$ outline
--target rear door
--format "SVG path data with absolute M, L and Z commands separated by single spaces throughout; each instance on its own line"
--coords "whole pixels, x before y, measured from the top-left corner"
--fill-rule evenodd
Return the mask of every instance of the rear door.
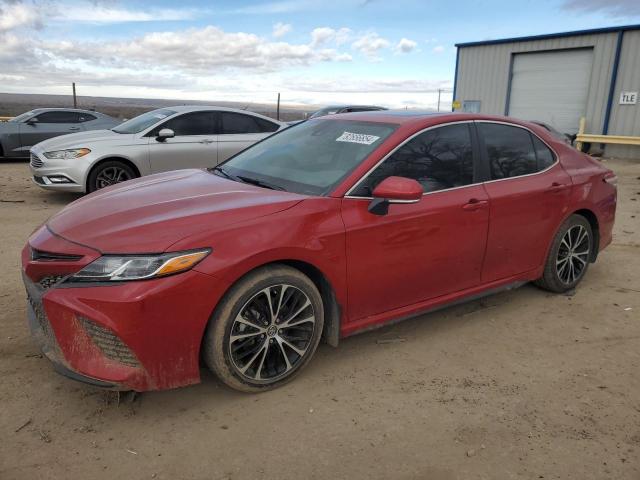
M 479 285 L 488 225 L 488 198 L 482 184 L 477 182 L 478 172 L 474 168 L 473 123 L 464 122 L 429 129 L 415 136 L 389 156 L 355 187 L 343 200 L 342 215 L 346 230 L 346 252 L 350 318 L 357 320 Z M 368 211 L 372 191 L 376 185 L 389 176 L 398 176 L 416 179 L 426 192 L 420 202 L 413 204 L 391 204 L 386 215 L 374 215 Z
M 183 114 L 170 119 L 155 128 L 148 134 L 149 140 L 149 156 L 151 169 L 153 173 L 186 168 L 207 168 L 215 166 L 217 162 L 216 144 L 217 140 L 217 111 L 198 111 Z M 161 129 L 170 129 L 174 131 L 175 137 L 159 141 L 155 138 Z
M 62 110 L 44 112 L 32 117 L 26 122 L 19 124 L 20 138 L 22 149 L 26 152 L 34 145 L 47 139 L 66 134 L 75 133 L 83 130 L 79 121 L 79 116 L 77 112 L 67 111 Z
M 503 279 L 533 270 L 541 265 L 551 240 L 562 220 L 566 216 L 571 186 L 570 178 L 557 160 L 556 155 L 541 139 L 527 129 L 510 124 L 478 121 L 476 123 L 486 174 L 489 179 L 484 185 L 490 200 L 490 212 L 487 248 L 482 277 L 483 283 Z
M 217 159 L 218 163 L 222 162 L 239 152 L 277 131 L 281 127 L 277 124 L 255 116 L 233 112 L 226 112 L 220 112 L 220 134 L 218 137 L 218 155 Z

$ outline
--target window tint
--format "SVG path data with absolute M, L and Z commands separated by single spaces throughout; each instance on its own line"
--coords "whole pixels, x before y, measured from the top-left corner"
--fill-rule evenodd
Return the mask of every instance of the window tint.
M 538 170 L 536 157 L 531 136 L 527 130 L 502 124 L 478 123 L 478 129 L 486 146 L 492 179 L 500 179 L 514 177 L 534 173 Z
M 96 120 L 96 118 L 95 116 L 90 114 L 80 113 L 79 116 L 79 122 L 82 122 L 80 123 Z
M 48 112 L 40 113 L 37 117 L 33 117 L 40 123 L 78 123 L 78 113 L 74 112 L 64 111 L 52 111 Z
M 257 179 L 283 188 L 288 191 L 305 194 L 321 195 L 331 190 L 392 134 L 398 125 L 369 122 L 315 119 L 300 123 L 283 130 L 248 148 L 221 165 L 223 170 L 233 175 Z
M 202 111 L 183 114 L 169 120 L 154 129 L 151 135 L 154 136 L 162 129 L 169 129 L 173 130 L 176 136 L 205 135 L 215 134 L 215 113 L 210 111 Z
M 538 171 L 543 170 L 547 168 L 552 165 L 555 161 L 555 157 L 553 153 L 539 138 L 534 135 L 532 135 L 535 150 L 537 159 L 538 167 Z
M 263 133 L 254 117 L 247 115 L 229 112 L 221 112 L 222 124 L 222 134 L 240 134 Z
M 278 130 L 279 129 L 279 125 L 264 119 L 253 117 L 253 118 L 258 125 L 260 129 L 261 132 L 266 133 L 274 132 Z
M 462 186 L 473 183 L 473 156 L 470 132 L 468 124 L 457 124 L 437 128 L 420 134 L 401 147 L 372 172 L 352 195 L 359 196 L 371 196 L 373 190 L 381 181 L 390 176 L 399 176 L 415 179 L 422 185 L 425 192 L 430 192 Z

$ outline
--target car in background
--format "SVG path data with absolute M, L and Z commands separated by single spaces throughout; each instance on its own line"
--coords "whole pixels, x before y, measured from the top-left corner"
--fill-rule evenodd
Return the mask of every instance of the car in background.
M 540 126 L 504 117 L 462 113 L 430 114 L 391 111 L 336 115 L 308 120 L 254 145 L 215 168 L 162 173 L 105 189 L 71 203 L 31 235 L 22 252 L 22 272 L 28 296 L 27 309 L 34 337 L 59 372 L 94 385 L 136 391 L 171 388 L 200 382 L 202 361 L 226 384 L 241 391 L 259 392 L 287 383 L 309 363 L 322 337 L 335 347 L 341 338 L 456 303 L 511 289 L 532 281 L 547 291 L 562 293 L 575 289 L 601 251 L 612 241 L 617 191 L 615 174 L 599 162 L 563 143 Z
M 41 108 L 24 113 L 0 124 L 0 157 L 21 158 L 28 158 L 31 147 L 47 139 L 63 135 L 93 130 L 109 129 L 119 124 L 120 121 L 102 113 L 78 109 L 52 108 Z
M 135 178 L 155 173 L 186 168 L 203 168 L 212 167 L 288 125 L 252 112 L 213 106 L 178 106 L 150 111 L 127 121 L 112 129 L 80 133 L 42 142 L 31 149 L 31 171 L 34 180 L 40 187 L 51 190 L 77 192 L 92 192 L 101 188 Z
M 342 113 L 362 112 L 369 111 L 375 111 L 388 110 L 384 107 L 368 105 L 333 105 L 321 109 L 311 114 L 308 118 L 315 118 L 328 115 L 332 115 Z
M 548 123 L 536 120 L 531 120 L 531 122 L 544 128 L 553 136 L 557 139 L 571 146 L 575 140 L 576 136 L 575 134 L 571 135 L 570 134 L 562 133 L 554 127 Z

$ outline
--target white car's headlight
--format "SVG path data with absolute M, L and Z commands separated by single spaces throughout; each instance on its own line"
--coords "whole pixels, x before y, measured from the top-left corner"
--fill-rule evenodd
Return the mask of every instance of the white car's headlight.
M 82 157 L 86 155 L 92 151 L 87 148 L 80 148 L 76 149 L 61 150 L 46 152 L 43 155 L 48 159 L 62 159 L 64 160 L 77 158 Z
M 137 280 L 162 277 L 186 271 L 192 268 L 210 253 L 210 249 L 176 252 L 154 255 L 103 255 L 66 280 L 68 282 L 111 282 Z

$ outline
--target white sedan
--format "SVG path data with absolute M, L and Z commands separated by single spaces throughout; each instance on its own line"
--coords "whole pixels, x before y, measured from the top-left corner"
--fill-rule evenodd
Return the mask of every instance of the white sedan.
M 44 141 L 31 148 L 30 166 L 34 181 L 42 188 L 60 191 L 89 192 L 133 178 L 160 172 L 185 168 L 205 168 L 212 167 L 288 125 L 252 112 L 212 106 L 179 106 L 159 109 L 138 116 L 111 129 L 71 134 Z

